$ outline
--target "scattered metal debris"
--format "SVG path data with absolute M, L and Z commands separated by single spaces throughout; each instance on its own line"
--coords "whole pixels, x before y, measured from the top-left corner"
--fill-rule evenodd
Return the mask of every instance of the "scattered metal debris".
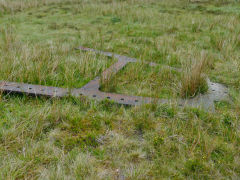
M 35 85 L 20 83 L 0 81 L 0 90 L 6 93 L 24 93 L 29 95 L 40 96 L 54 97 L 75 96 L 73 97 L 85 96 L 91 99 L 102 100 L 107 99 L 112 100 L 118 104 L 129 105 L 137 105 L 149 103 L 156 103 L 161 104 L 172 103 L 176 103 L 180 106 L 185 106 L 185 105 L 202 108 L 208 111 L 214 111 L 214 101 L 229 100 L 228 89 L 224 86 L 220 84 L 211 82 L 209 79 L 208 82 L 209 89 L 207 93 L 196 97 L 191 99 L 179 99 L 181 98 L 175 100 L 151 98 L 150 97 L 132 96 L 120 94 L 104 92 L 100 91 L 100 75 L 94 79 L 84 86 L 80 88 L 69 89 L 54 87 L 45 86 L 39 85 Z M 108 52 L 100 51 L 88 48 L 82 47 L 77 48 L 77 49 L 86 51 L 90 51 L 104 55 L 110 57 L 115 57 L 118 61 L 109 68 L 105 70 L 102 74 L 102 78 L 107 78 L 110 73 L 115 74 L 119 71 L 129 63 L 134 63 L 138 61 L 137 59 Z M 158 64 L 150 62 L 149 65 L 152 66 L 157 66 Z

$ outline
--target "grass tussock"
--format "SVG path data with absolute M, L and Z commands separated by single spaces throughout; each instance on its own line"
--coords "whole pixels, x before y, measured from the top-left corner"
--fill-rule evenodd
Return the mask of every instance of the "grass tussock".
M 203 93 L 207 92 L 208 88 L 207 77 L 205 73 L 210 63 L 208 62 L 207 61 L 206 55 L 202 55 L 203 59 L 202 57 L 199 62 L 195 62 L 192 66 L 184 71 L 182 75 L 181 84 L 181 89 L 180 91 L 181 97 L 185 98 L 189 97 L 193 97 L 199 94 L 203 94 Z
M 100 76 L 100 89 L 103 91 L 113 92 L 116 91 L 117 83 L 116 73 L 109 71 L 111 72 L 109 72 L 105 74 Z

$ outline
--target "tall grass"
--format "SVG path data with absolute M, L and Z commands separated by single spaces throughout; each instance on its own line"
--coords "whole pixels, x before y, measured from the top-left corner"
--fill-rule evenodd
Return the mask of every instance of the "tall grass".
M 0 74 L 0 78 L 4 80 L 22 82 L 29 83 L 46 85 L 70 87 L 80 87 L 99 74 L 111 64 L 111 60 L 110 60 L 105 57 L 94 54 L 86 53 L 74 50 L 74 47 L 65 43 L 56 42 L 54 43 L 44 43 L 46 44 L 36 43 L 36 44 L 25 42 L 20 42 L 15 34 L 14 29 L 8 26 L 1 28 L 0 37 L 1 37 L 0 42 L 1 45 L 0 50 L 1 55 L 0 60 L 1 65 Z
M 125 94 L 142 96 L 151 97 L 166 98 L 170 98 L 174 99 L 177 95 L 177 84 L 179 81 L 181 76 L 181 72 L 179 72 L 175 69 L 168 66 L 161 65 L 154 67 L 152 67 L 147 64 L 143 62 L 139 62 L 135 63 L 131 63 L 127 65 L 124 69 L 117 73 L 117 75 L 113 75 L 106 79 L 101 81 L 102 83 L 102 91 L 115 92 Z
M 203 93 L 207 92 L 208 89 L 207 78 L 206 74 L 204 74 L 211 65 L 212 67 L 212 60 L 209 60 L 204 52 L 201 55 L 201 59 L 198 61 L 193 62 L 191 66 L 186 68 L 185 69 L 182 74 L 181 83 L 181 88 L 180 93 L 181 97 L 185 98 L 189 97 L 193 97 L 199 94 L 203 94 Z

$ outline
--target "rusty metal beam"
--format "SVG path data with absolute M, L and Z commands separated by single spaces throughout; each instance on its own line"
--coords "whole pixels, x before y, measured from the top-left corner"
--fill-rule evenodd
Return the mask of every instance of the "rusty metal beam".
M 75 96 L 73 97 L 85 96 L 91 99 L 100 100 L 108 99 L 113 101 L 119 104 L 128 105 L 137 105 L 149 103 L 156 103 L 160 104 L 171 103 L 173 102 L 178 104 L 179 106 L 183 106 L 188 105 L 196 107 L 201 107 L 209 111 L 214 111 L 214 101 L 221 100 L 225 100 L 229 99 L 228 95 L 228 91 L 226 87 L 222 85 L 217 83 L 212 83 L 209 79 L 208 82 L 209 90 L 206 94 L 198 96 L 192 99 L 182 99 L 180 98 L 175 100 L 161 99 L 146 97 L 136 96 L 132 96 L 121 94 L 112 93 L 104 92 L 100 91 L 100 75 L 84 86 L 80 88 L 67 89 L 63 88 L 29 84 L 12 82 L 0 81 L 0 91 L 7 93 L 22 93 L 30 95 L 39 96 L 56 97 Z M 104 55 L 110 57 L 116 58 L 118 61 L 109 68 L 102 73 L 101 77 L 105 79 L 112 75 L 116 74 L 118 72 L 129 63 L 134 63 L 138 61 L 137 59 L 108 52 L 101 51 L 93 49 L 82 47 L 78 47 L 77 49 L 85 51 L 90 51 Z M 152 66 L 157 66 L 158 64 L 150 62 L 149 65 Z M 176 68 L 169 67 L 175 70 Z

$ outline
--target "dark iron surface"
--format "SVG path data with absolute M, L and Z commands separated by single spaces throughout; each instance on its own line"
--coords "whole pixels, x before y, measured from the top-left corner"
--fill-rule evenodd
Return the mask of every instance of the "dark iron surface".
M 79 88 L 68 89 L 62 88 L 45 86 L 20 83 L 0 81 L 0 91 L 3 91 L 5 93 L 24 93 L 30 95 L 36 96 L 59 97 L 71 96 L 78 97 L 83 96 L 87 97 L 91 99 L 100 100 L 108 99 L 113 101 L 119 104 L 128 105 L 138 105 L 148 103 L 156 103 L 160 104 L 171 103 L 176 103 L 180 106 L 184 106 L 187 105 L 197 107 L 201 107 L 209 111 L 214 111 L 214 102 L 221 100 L 228 100 L 228 89 L 224 86 L 217 83 L 212 83 L 209 79 L 208 82 L 209 90 L 206 94 L 198 96 L 192 99 L 180 99 L 173 100 L 163 99 L 159 99 L 147 97 L 136 96 L 132 96 L 121 94 L 112 93 L 104 92 L 100 91 L 100 76 L 98 76 L 83 87 Z M 137 59 L 108 52 L 101 51 L 93 49 L 82 47 L 76 48 L 84 51 L 90 51 L 104 55 L 110 57 L 115 57 L 118 61 L 102 73 L 101 78 L 106 79 L 111 75 L 114 75 L 123 68 L 129 63 L 133 63 L 138 61 Z M 149 65 L 152 66 L 157 66 L 158 64 L 150 62 Z M 180 71 L 179 69 L 176 70 Z

